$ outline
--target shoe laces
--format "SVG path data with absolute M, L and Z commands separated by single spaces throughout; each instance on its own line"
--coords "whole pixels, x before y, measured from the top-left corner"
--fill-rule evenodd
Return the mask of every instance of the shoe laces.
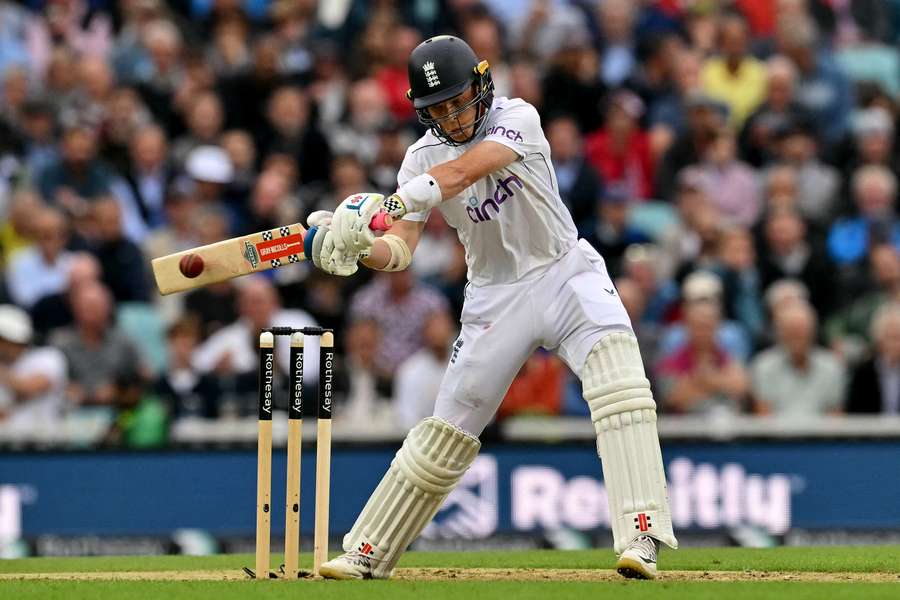
M 631 544 L 631 548 L 637 551 L 645 560 L 655 562 L 658 550 L 658 546 L 659 542 L 650 536 L 642 535 L 633 540 Z

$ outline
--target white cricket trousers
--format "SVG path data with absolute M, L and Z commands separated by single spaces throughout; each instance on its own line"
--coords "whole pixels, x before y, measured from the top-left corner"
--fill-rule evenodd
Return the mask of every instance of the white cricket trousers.
M 435 407 L 434 414 L 477 436 L 482 432 L 497 410 L 513 379 L 529 356 L 539 347 L 554 351 L 580 379 L 587 355 L 599 339 L 612 331 L 631 330 L 631 323 L 609 276 L 603 258 L 584 240 L 580 240 L 567 254 L 539 274 L 515 283 L 480 286 L 467 285 L 461 320 L 461 333 L 453 346 L 450 361 L 442 381 Z

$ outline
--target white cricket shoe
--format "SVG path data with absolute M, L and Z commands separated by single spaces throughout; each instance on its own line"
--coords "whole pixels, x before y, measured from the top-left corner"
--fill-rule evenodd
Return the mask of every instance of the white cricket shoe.
M 368 556 L 360 552 L 353 551 L 345 553 L 333 559 L 322 564 L 319 569 L 319 575 L 325 578 L 338 580 L 361 579 L 374 579 L 373 568 L 371 563 L 372 559 Z
M 657 575 L 657 557 L 660 543 L 650 536 L 642 535 L 633 540 L 619 557 L 616 566 L 617 572 L 626 578 L 649 579 L 655 579 Z

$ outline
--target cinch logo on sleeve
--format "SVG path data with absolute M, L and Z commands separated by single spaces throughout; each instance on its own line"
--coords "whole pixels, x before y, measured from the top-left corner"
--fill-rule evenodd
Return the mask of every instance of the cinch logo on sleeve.
M 524 140 L 519 130 L 509 129 L 500 125 L 494 125 L 486 130 L 486 135 L 496 135 L 501 136 L 513 141 L 523 142 Z
M 525 189 L 522 181 L 515 175 L 511 175 L 504 179 L 499 179 L 492 197 L 490 197 L 480 202 L 475 196 L 468 197 L 466 211 L 470 219 L 476 223 L 493 220 L 493 216 L 488 209 L 492 207 L 495 215 L 499 214 L 501 205 L 508 199 L 515 195 L 515 187 L 509 184 L 513 183 L 517 185 L 519 189 Z

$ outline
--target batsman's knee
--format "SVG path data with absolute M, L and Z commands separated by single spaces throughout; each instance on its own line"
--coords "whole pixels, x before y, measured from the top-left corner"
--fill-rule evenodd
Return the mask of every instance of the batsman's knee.
M 656 408 L 650 388 L 650 382 L 646 377 L 637 340 L 631 331 L 618 331 L 604 336 L 594 345 L 585 362 L 582 373 L 583 394 L 590 407 L 593 422 L 597 425 L 607 417 L 617 414 Z

